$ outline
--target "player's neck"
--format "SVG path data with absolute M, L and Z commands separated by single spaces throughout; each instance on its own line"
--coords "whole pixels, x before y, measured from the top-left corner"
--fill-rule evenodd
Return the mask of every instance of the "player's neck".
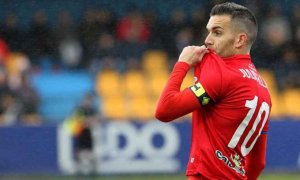
M 250 55 L 250 49 L 246 48 L 242 48 L 240 49 L 236 49 L 234 53 L 234 55 Z

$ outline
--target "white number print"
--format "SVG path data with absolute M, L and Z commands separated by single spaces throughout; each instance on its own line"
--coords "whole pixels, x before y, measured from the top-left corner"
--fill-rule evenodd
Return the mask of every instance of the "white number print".
M 241 152 L 243 156 L 245 156 L 251 151 L 257 140 L 268 118 L 269 112 L 269 105 L 265 102 L 263 102 L 260 107 L 259 111 L 252 127 L 241 146 Z M 249 123 L 252 118 L 257 106 L 258 98 L 256 95 L 253 100 L 247 100 L 244 106 L 250 108 L 246 116 L 239 126 L 235 132 L 228 145 L 228 147 L 233 148 L 235 148 L 245 130 Z M 263 113 L 265 113 L 265 114 L 262 125 L 261 126 L 258 134 L 255 138 L 251 145 L 247 148 L 246 145 L 255 131 L 261 119 Z

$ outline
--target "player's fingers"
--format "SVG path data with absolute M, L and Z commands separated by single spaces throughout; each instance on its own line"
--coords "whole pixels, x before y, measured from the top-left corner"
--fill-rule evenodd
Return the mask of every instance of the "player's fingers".
M 201 53 L 206 50 L 206 48 L 203 44 L 202 46 L 197 46 L 195 49 L 199 52 Z
M 208 51 L 205 46 L 200 46 L 199 48 L 199 46 L 195 48 L 195 50 L 198 56 L 202 56 L 206 53 L 208 52 Z
M 204 46 L 198 46 L 197 49 L 197 60 L 198 62 L 202 61 L 203 56 L 207 53 L 209 52 L 206 47 L 207 46 L 202 45 Z

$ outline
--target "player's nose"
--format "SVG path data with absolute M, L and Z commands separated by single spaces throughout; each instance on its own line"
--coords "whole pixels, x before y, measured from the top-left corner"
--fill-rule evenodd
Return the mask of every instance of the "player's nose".
M 204 42 L 206 47 L 213 45 L 213 40 L 208 36 L 210 35 L 208 35 L 205 40 L 205 42 Z

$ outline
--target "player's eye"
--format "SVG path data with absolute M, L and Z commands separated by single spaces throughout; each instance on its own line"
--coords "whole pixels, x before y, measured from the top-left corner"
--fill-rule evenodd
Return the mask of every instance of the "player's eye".
M 222 34 L 222 32 L 220 31 L 214 31 L 213 34 L 217 36 L 223 35 Z

